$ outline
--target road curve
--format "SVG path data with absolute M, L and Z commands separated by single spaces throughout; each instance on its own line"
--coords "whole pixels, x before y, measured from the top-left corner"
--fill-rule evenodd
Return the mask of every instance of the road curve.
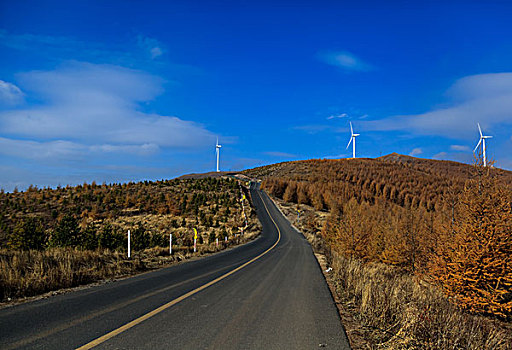
M 320 346 L 333 349 L 350 349 L 330 293 L 309 245 L 300 233 L 296 232 L 277 209 L 267 195 L 253 187 L 251 193 L 263 230 L 259 238 L 245 245 L 204 258 L 122 280 L 0 310 L 0 349 L 7 349 L 264 349 L 312 349 Z

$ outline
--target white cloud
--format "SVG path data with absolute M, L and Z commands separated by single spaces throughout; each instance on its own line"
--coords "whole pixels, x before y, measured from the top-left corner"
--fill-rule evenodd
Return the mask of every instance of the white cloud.
M 415 148 L 408 154 L 411 156 L 415 156 L 423 153 L 423 150 L 420 148 Z
M 447 159 L 448 155 L 448 153 L 446 152 L 440 152 L 436 154 L 432 157 L 433 159 L 442 160 Z
M 319 59 L 325 63 L 341 68 L 347 71 L 369 71 L 374 69 L 373 66 L 365 62 L 353 54 L 349 52 L 345 51 L 335 52 L 320 53 L 318 56 Z
M 142 155 L 147 155 L 152 154 L 158 152 L 159 148 L 156 144 L 147 143 L 140 145 L 112 145 L 112 144 L 94 145 L 88 149 L 93 152 L 116 153 L 128 153 Z
M 151 58 L 154 59 L 162 55 L 163 54 L 163 50 L 159 47 L 154 47 L 150 49 Z
M 328 117 L 327 116 L 327 120 L 337 119 L 346 118 L 349 116 L 345 113 L 342 113 L 338 115 L 332 115 Z
M 35 71 L 21 74 L 19 78 L 25 91 L 44 103 L 23 108 L 0 112 L 0 128 L 3 133 L 19 138 L 31 140 L 39 144 L 26 144 L 23 149 L 30 155 L 33 148 L 43 147 L 55 153 L 81 150 L 89 152 L 101 149 L 105 151 L 114 152 L 120 151 L 141 154 L 153 153 L 160 148 L 175 148 L 182 149 L 203 147 L 214 142 L 214 135 L 199 124 L 172 116 L 145 113 L 140 110 L 140 103 L 150 101 L 163 91 L 162 86 L 164 81 L 158 77 L 139 71 L 111 65 L 99 65 L 87 63 L 71 62 L 52 71 Z M 20 153 L 9 147 L 15 153 Z
M 137 40 L 139 47 L 146 51 L 152 59 L 155 59 L 163 55 L 164 52 L 162 43 L 155 39 L 139 35 L 138 37 L 137 35 Z
M 158 151 L 159 147 L 154 144 L 130 145 L 114 145 L 110 144 L 90 145 L 90 146 L 74 142 L 64 140 L 60 140 L 43 142 L 28 140 L 22 140 L 0 137 L 0 154 L 26 159 L 57 162 L 63 160 L 73 160 L 75 161 L 84 159 L 88 155 L 96 156 L 110 153 L 142 155 L 149 155 Z
M 0 80 L 0 102 L 9 105 L 13 105 L 18 103 L 23 100 L 23 92 L 15 85 L 11 83 Z
M 502 73 L 493 73 L 468 76 L 457 80 L 447 92 L 447 96 L 451 97 L 457 101 L 469 101 L 481 99 L 493 98 L 499 96 L 509 96 L 512 91 L 512 73 L 508 72 Z
M 471 152 L 447 152 L 443 151 L 436 154 L 432 157 L 433 159 L 442 160 L 449 160 L 463 163 L 470 164 L 474 163 L 475 159 L 473 153 Z
M 52 159 L 58 160 L 67 159 L 74 159 L 85 151 L 86 147 L 82 145 L 68 141 L 59 140 L 57 141 L 42 142 L 27 140 L 19 140 L 0 137 L 0 154 L 22 158 L 39 160 Z
M 345 154 L 333 155 L 327 155 L 319 157 L 315 157 L 317 158 L 324 159 L 335 159 L 346 158 L 348 153 L 343 153 Z
M 294 158 L 298 157 L 294 154 L 284 152 L 274 151 L 271 151 L 263 153 L 265 154 L 273 157 L 284 158 Z
M 466 139 L 475 138 L 478 132 L 476 124 L 479 122 L 484 130 L 498 125 L 507 126 L 512 125 L 512 73 L 495 73 L 469 76 L 456 81 L 446 94 L 451 99 L 448 107 L 440 108 L 421 114 L 396 116 L 380 120 L 366 122 L 365 127 L 370 130 L 400 130 L 427 135 L 440 135 L 452 138 Z
M 468 146 L 462 145 L 451 145 L 450 148 L 451 150 L 458 151 L 470 151 L 470 148 Z
M 137 102 L 148 101 L 153 99 L 163 91 L 162 85 L 164 80 L 156 76 L 141 71 L 108 64 L 94 64 L 85 62 L 69 61 L 56 69 L 49 71 L 35 71 L 19 74 L 19 80 L 25 89 L 42 97 L 47 101 L 60 104 L 71 104 L 80 103 L 84 106 L 90 105 L 89 101 L 112 105 L 128 104 L 132 105 Z

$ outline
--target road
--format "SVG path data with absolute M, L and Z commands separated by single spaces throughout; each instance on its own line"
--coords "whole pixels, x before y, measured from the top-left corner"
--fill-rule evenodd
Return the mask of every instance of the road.
M 333 349 L 350 349 L 331 295 L 310 246 L 303 236 L 292 228 L 265 193 L 252 187 L 251 195 L 263 228 L 259 238 L 245 245 L 200 259 L 125 279 L 6 308 L 0 309 L 0 349 L 7 349 L 216 349 L 315 349 L 321 347 Z

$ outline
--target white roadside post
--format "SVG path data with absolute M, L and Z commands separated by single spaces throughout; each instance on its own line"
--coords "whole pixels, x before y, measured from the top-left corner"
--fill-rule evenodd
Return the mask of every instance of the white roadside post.
M 128 248 L 127 246 L 128 250 L 128 258 L 131 258 L 131 234 L 129 229 L 128 231 Z
M 172 234 L 170 234 L 169 247 L 170 255 L 172 255 Z
M 217 237 L 216 240 L 216 245 L 218 248 L 219 241 Z
M 197 231 L 195 227 L 194 230 L 194 248 L 193 252 L 195 253 L 197 251 L 196 247 L 197 237 Z
M 229 241 L 228 240 L 227 234 L 225 237 L 225 242 Z

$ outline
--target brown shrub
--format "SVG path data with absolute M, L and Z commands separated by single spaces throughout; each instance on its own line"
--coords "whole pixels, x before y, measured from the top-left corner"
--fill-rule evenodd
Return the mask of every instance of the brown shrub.
M 479 174 L 477 178 L 468 182 L 461 196 L 459 209 L 454 224 L 444 232 L 444 244 L 439 246 L 437 255 L 432 266 L 432 273 L 440 283 L 446 293 L 451 296 L 464 308 L 473 312 L 490 313 L 506 318 L 512 315 L 512 191 L 501 186 L 491 175 L 488 169 L 478 168 Z

